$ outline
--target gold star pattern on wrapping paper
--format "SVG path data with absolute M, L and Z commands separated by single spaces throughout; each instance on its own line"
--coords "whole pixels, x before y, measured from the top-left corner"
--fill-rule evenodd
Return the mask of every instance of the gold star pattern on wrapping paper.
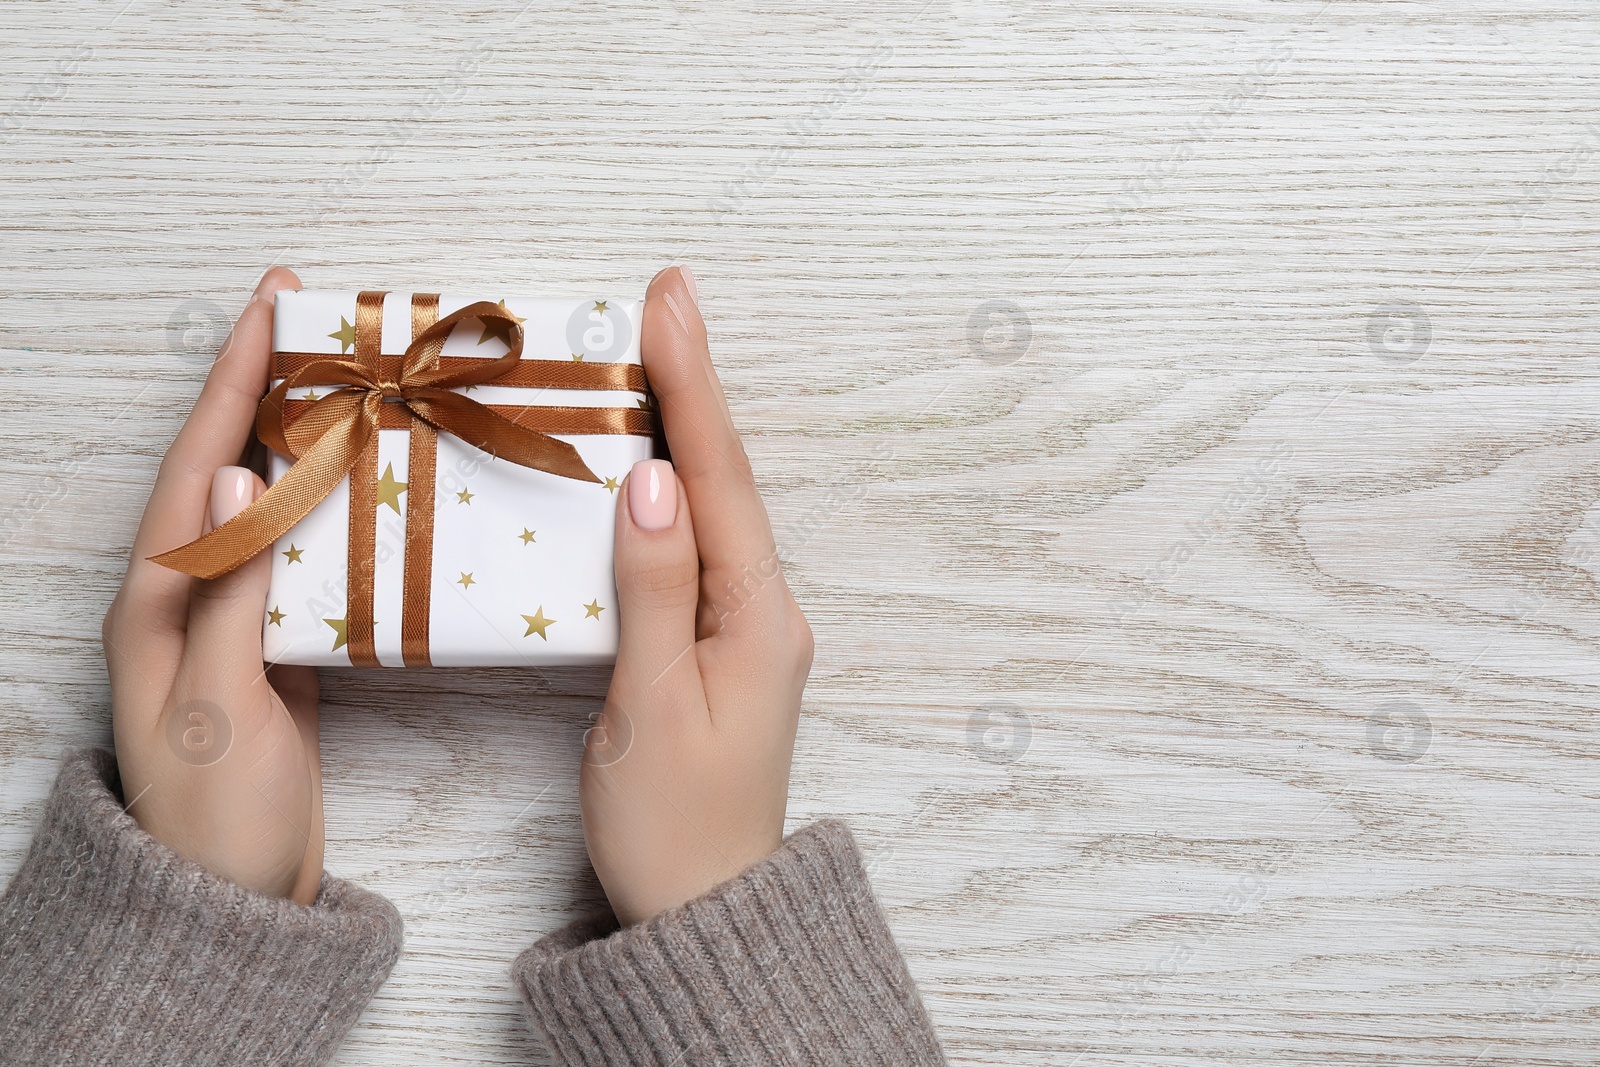
M 281 627 L 281 622 L 287 616 L 275 606 L 269 612 L 269 624 Z
M 405 515 L 400 497 L 408 491 L 408 484 L 396 477 L 390 462 L 377 481 L 377 507 L 389 506 L 397 515 Z M 544 641 L 548 641 L 548 629 L 558 621 L 545 615 L 541 604 L 532 615 L 520 615 L 526 624 L 524 638 L 537 634 Z M 509 347 L 512 322 L 482 322 L 483 330 L 476 344 L 484 345 L 493 337 Z M 348 353 L 355 343 L 355 327 L 346 317 L 339 316 L 339 329 L 326 335 L 340 343 L 342 355 Z M 332 652 L 348 646 L 348 617 L 322 619 L 333 633 Z M 600 620 L 605 609 L 596 598 L 583 605 L 585 619 Z M 289 564 L 302 563 L 305 550 L 293 543 L 282 553 Z M 478 584 L 474 572 L 458 572 L 456 583 L 465 591 Z M 268 613 L 268 625 L 280 626 L 289 615 L 273 604 Z M 523 527 L 517 536 L 524 545 L 537 544 L 534 528 Z M 602 484 L 610 495 L 621 489 L 621 478 L 607 475 Z M 455 494 L 459 504 L 470 505 L 477 495 L 465 486 Z M 610 310 L 608 301 L 598 300 L 592 303 L 593 310 L 603 315 Z M 572 362 L 585 362 L 586 356 L 581 352 L 570 352 Z M 321 399 L 316 389 L 309 389 L 303 396 L 308 400 Z M 638 401 L 640 408 L 651 408 L 650 399 Z M 526 321 L 524 317 L 512 315 L 514 322 L 520 325 Z M 506 309 L 506 300 L 499 300 L 499 306 Z
M 483 330 L 477 343 L 481 345 L 485 343 L 491 338 L 498 338 L 509 350 L 510 344 L 511 323 L 497 320 L 483 323 Z M 526 320 L 522 317 L 518 317 L 512 314 L 512 318 L 519 324 Z M 501 299 L 498 303 L 502 310 L 506 308 L 505 300 Z
M 524 614 L 520 616 L 528 623 L 528 628 L 523 637 L 531 636 L 536 633 L 543 639 L 547 641 L 546 628 L 554 624 L 556 620 L 545 618 L 542 613 L 542 604 L 532 616 Z
M 397 515 L 402 514 L 399 504 L 399 494 L 407 490 L 407 483 L 398 481 L 393 474 L 392 463 L 389 463 L 377 484 L 377 500 L 378 506 L 389 505 Z
M 340 329 L 327 335 L 331 338 L 337 340 L 341 343 L 341 354 L 347 353 L 355 341 L 355 331 L 353 326 L 341 315 L 340 320 Z

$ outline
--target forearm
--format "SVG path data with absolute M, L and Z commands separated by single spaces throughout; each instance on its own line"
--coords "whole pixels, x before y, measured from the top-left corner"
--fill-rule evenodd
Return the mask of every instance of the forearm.
M 311 1065 L 325 1063 L 390 971 L 399 953 L 402 923 L 389 902 L 348 882 L 324 877 L 314 905 L 306 906 L 256 893 L 187 861 L 146 834 L 122 808 L 115 762 L 108 752 L 84 749 L 67 758 L 48 801 L 42 826 L 0 903 L 0 1063 L 54 1063 Z

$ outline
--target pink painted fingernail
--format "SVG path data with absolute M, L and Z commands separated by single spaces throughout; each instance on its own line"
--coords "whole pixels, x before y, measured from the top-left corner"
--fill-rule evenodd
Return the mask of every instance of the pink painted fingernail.
M 671 527 L 675 521 L 677 506 L 677 486 L 672 464 L 666 460 L 652 459 L 638 462 L 633 466 L 628 479 L 628 502 L 630 514 L 635 525 L 644 530 L 657 531 Z
M 697 287 L 694 275 L 691 269 L 686 265 L 680 265 L 678 269 L 692 300 L 698 305 L 698 294 Z
M 254 475 L 247 468 L 236 466 L 226 466 L 219 469 L 214 476 L 210 499 L 211 518 L 213 527 L 219 527 L 231 519 L 253 502 L 256 496 L 256 485 Z

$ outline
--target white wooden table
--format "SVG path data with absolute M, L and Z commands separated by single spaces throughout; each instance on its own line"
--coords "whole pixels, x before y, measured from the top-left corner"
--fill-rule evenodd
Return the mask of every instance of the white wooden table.
M 16 869 L 63 746 L 110 739 L 98 633 L 159 457 L 185 414 L 224 328 L 268 263 L 296 265 L 308 286 L 542 292 L 633 287 L 679 258 L 696 269 L 720 367 L 819 645 L 793 777 L 792 825 L 833 814 L 851 820 L 954 1063 L 978 1065 L 1591 1064 L 1600 1059 L 1600 488 L 1600 65 L 1600 12 L 1590 0 L 1438 3 L 1090 0 L 732 3 L 358 4 L 36 1 L 0 5 L 0 679 L 0 880 Z M 407 917 L 407 953 L 339 1058 L 343 1064 L 541 1064 L 506 974 L 525 944 L 599 901 L 576 819 L 576 757 L 604 672 L 330 672 L 324 721 L 330 869 L 389 895 Z

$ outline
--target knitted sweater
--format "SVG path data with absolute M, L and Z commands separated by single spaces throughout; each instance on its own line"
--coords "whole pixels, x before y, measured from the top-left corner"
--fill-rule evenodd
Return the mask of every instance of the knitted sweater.
M 315 904 L 305 906 L 257 894 L 206 871 L 152 839 L 123 811 L 114 757 L 92 748 L 68 756 L 46 805 L 43 823 L 0 903 L 0 1064 L 312 1065 L 326 1063 L 390 971 L 401 949 L 401 918 L 387 899 L 325 874 Z M 854 842 L 842 822 L 821 822 L 791 836 L 776 853 L 711 892 L 644 924 L 618 931 L 614 919 L 569 925 L 526 949 L 511 968 L 534 1027 L 559 1065 L 931 1065 L 945 1062 L 924 1009 L 872 894 Z

